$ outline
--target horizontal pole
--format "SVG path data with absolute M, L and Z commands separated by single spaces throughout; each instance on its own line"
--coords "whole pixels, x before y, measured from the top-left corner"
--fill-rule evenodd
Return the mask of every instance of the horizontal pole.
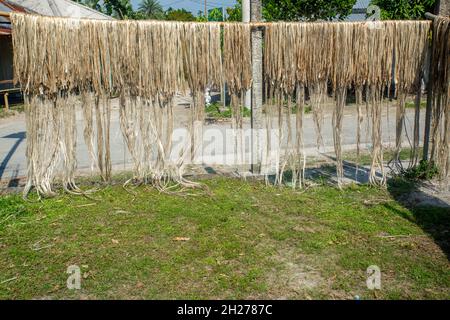
M 438 16 L 428 12 L 426 12 L 425 15 L 426 18 L 430 20 L 433 20 L 437 18 Z
M 245 24 L 247 24 L 251 25 L 253 27 L 263 27 L 268 26 L 274 24 L 271 22 L 249 22 Z M 425 17 L 430 20 L 433 20 L 438 17 L 437 16 L 433 14 L 427 12 L 426 14 L 425 12 Z M 10 12 L 0 11 L 0 17 L 7 17 L 9 18 L 11 14 Z M 238 23 L 236 22 L 213 22 L 211 23 L 216 23 L 222 26 L 228 24 Z M 360 21 L 363 23 L 364 23 L 364 21 Z

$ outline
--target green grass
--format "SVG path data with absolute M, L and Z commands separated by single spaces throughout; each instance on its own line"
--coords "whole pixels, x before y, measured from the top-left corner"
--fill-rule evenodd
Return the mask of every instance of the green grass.
M 415 108 L 415 102 L 413 101 L 408 101 L 410 102 L 406 102 L 405 105 L 406 108 Z M 420 108 L 422 109 L 426 108 L 426 104 L 427 102 L 423 100 L 421 100 L 420 104 Z
M 401 185 L 388 191 L 362 186 L 350 186 L 342 190 L 321 186 L 303 191 L 267 186 L 259 182 L 247 182 L 226 178 L 218 178 L 205 181 L 211 191 L 211 196 L 195 190 L 195 196 L 184 197 L 162 194 L 150 188 L 138 187 L 133 196 L 120 186 L 107 187 L 94 195 L 101 201 L 93 201 L 83 197 L 65 195 L 35 203 L 25 202 L 17 194 L 0 197 L 0 299 L 32 298 L 107 299 L 115 298 L 188 299 L 284 298 L 293 299 L 316 298 L 337 298 L 352 299 L 356 294 L 364 299 L 383 298 L 427 298 L 446 299 L 450 293 L 450 271 L 448 258 L 433 237 L 450 229 L 449 209 L 423 208 L 410 211 L 394 200 L 397 195 L 408 191 L 409 185 Z M 382 273 L 382 289 L 375 293 L 366 288 L 366 270 L 369 265 L 378 265 Z M 80 266 L 83 276 L 80 291 L 66 289 L 67 269 L 71 264 Z M 190 241 L 175 241 L 174 237 L 189 237 Z
M 361 151 L 359 163 L 361 165 L 370 165 L 372 161 L 371 154 L 366 150 Z M 403 161 L 409 160 L 411 157 L 411 148 L 402 148 L 399 155 L 399 159 Z M 383 150 L 383 157 L 384 161 L 389 161 L 394 157 L 395 151 L 394 149 L 389 149 L 387 148 Z M 353 162 L 357 161 L 356 151 L 350 151 L 348 152 L 344 152 L 343 156 L 345 160 Z M 421 146 L 418 151 L 419 155 L 419 160 L 422 156 L 423 149 Z
M 14 115 L 18 113 L 20 113 L 24 111 L 24 105 L 22 104 L 19 104 L 15 105 L 10 105 L 10 107 L 8 111 L 5 110 L 4 106 L 0 106 L 0 119 L 2 118 L 6 118 Z
M 232 112 L 230 107 L 227 107 L 223 110 L 221 110 L 221 106 L 217 103 L 213 103 L 209 106 L 205 108 L 207 109 L 205 110 L 207 117 L 215 119 L 230 119 L 232 116 Z M 243 116 L 244 117 L 250 117 L 251 113 L 250 109 L 244 108 L 242 108 Z

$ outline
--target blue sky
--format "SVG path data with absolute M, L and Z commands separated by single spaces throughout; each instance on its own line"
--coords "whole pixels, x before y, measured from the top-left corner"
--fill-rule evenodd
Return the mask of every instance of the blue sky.
M 199 10 L 203 11 L 204 5 L 204 0 L 159 0 L 159 3 L 164 7 L 162 8 L 167 9 L 171 7 L 175 9 L 184 8 L 189 11 L 196 15 Z M 223 7 L 221 6 L 229 7 L 233 7 L 237 0 L 210 0 L 212 1 L 207 0 L 207 4 L 208 10 L 217 7 Z M 142 0 L 132 0 L 132 5 L 133 3 L 134 8 L 138 8 L 139 4 Z

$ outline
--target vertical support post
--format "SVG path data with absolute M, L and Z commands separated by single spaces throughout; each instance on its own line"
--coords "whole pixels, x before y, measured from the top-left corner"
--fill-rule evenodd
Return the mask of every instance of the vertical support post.
M 431 126 L 432 111 L 433 99 L 433 87 L 432 83 L 433 75 L 432 69 L 433 71 L 433 44 L 431 44 L 431 55 L 429 61 L 429 68 L 427 88 L 427 101 L 426 106 L 425 123 L 424 136 L 423 151 L 423 155 L 422 159 L 425 161 L 428 161 Z
M 9 94 L 7 91 L 4 95 L 5 111 L 9 111 Z
M 251 146 L 251 171 L 253 174 L 260 173 L 261 153 L 262 148 L 261 143 L 260 130 L 262 127 L 262 115 L 263 93 L 263 66 L 262 39 L 263 35 L 262 30 L 258 28 L 254 28 L 251 35 L 252 55 L 252 76 L 253 80 L 252 85 L 251 110 L 251 137 L 252 141 Z M 251 0 L 251 22 L 260 22 L 262 18 L 261 5 L 261 0 Z
M 250 11 L 251 13 L 250 4 L 250 0 L 242 0 L 242 22 L 246 23 L 250 22 Z M 244 104 L 246 104 L 243 106 L 249 109 L 251 108 L 251 90 L 248 90 L 245 94 Z

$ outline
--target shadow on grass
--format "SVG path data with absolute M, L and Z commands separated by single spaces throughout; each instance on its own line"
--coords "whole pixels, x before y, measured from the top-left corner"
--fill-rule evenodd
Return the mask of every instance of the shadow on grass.
M 435 192 L 435 186 L 423 185 L 402 179 L 398 178 L 390 178 L 388 181 L 387 190 L 396 202 L 410 211 L 410 213 L 400 210 L 388 202 L 383 205 L 392 212 L 417 225 L 426 233 L 430 236 L 446 255 L 450 262 L 450 202 L 445 201 L 433 195 Z M 315 168 L 307 168 L 305 172 L 306 179 L 325 185 L 336 185 L 336 170 L 334 164 L 325 164 Z M 357 167 L 354 163 L 344 161 L 344 177 L 347 182 L 355 182 L 364 184 L 368 182 L 370 171 L 367 167 Z M 293 172 L 288 171 L 284 173 L 284 181 L 290 181 Z M 271 176 L 269 180 L 275 182 L 275 176 Z
M 435 243 L 441 248 L 450 262 L 450 203 L 436 197 L 427 192 L 423 191 L 419 184 L 401 179 L 391 179 L 388 184 L 388 190 L 395 200 L 410 211 L 412 215 L 408 215 L 404 212 L 393 207 L 387 203 L 385 205 L 387 208 L 401 216 L 405 219 L 418 225 L 425 232 L 433 238 Z

